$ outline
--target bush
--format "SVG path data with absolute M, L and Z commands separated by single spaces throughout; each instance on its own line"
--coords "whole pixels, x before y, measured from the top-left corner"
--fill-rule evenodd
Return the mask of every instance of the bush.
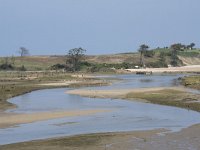
M 53 70 L 65 69 L 66 66 L 63 64 L 56 64 L 52 66 L 51 65 L 50 69 Z
M 187 51 L 189 52 L 183 51 L 185 52 L 178 52 L 178 55 L 182 56 L 191 57 L 200 57 L 200 53 L 199 52 L 191 51 Z
M 26 71 L 27 70 L 23 64 L 22 66 L 17 69 L 20 71 Z
M 10 64 L 4 64 L 0 65 L 0 70 L 14 70 L 14 67 Z
M 147 67 L 152 68 L 164 68 L 162 67 L 167 68 L 168 67 L 167 63 L 163 61 L 155 61 L 157 62 L 153 62 L 146 64 Z
M 156 54 L 155 53 L 152 49 L 151 51 L 145 51 L 144 56 L 147 57 L 152 57 Z
M 124 69 L 133 68 L 131 67 L 135 65 L 132 64 L 123 62 L 124 63 L 118 64 L 108 64 L 104 63 L 100 64 L 91 64 L 86 66 L 88 66 L 87 68 L 87 72 L 114 72 L 114 69 Z

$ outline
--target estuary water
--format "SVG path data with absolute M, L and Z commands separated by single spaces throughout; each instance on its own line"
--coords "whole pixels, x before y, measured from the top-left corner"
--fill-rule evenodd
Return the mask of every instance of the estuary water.
M 72 117 L 67 117 L 63 118 L 18 125 L 18 126 L 10 128 L 0 129 L 0 145 L 20 142 L 41 139 L 74 135 L 91 133 L 110 132 L 145 130 L 149 130 L 163 128 L 173 131 L 177 131 L 195 124 L 200 123 L 200 113 L 184 109 L 173 107 L 137 102 L 135 102 L 117 99 L 113 100 L 111 99 L 87 98 L 74 95 L 71 95 L 64 93 L 68 90 L 73 90 L 69 88 L 62 88 L 58 89 L 49 89 L 36 91 L 10 99 L 9 101 L 19 106 L 15 109 L 8 110 L 9 112 L 18 113 L 34 113 L 38 112 L 78 110 L 101 109 L 111 110 L 112 111 L 99 113 L 93 115 Z M 171 86 L 179 84 L 176 79 L 182 75 L 154 75 L 150 76 L 138 75 L 116 75 L 118 76 L 111 76 L 122 80 L 110 86 L 98 87 L 88 87 L 92 89 L 118 89 L 135 88 Z

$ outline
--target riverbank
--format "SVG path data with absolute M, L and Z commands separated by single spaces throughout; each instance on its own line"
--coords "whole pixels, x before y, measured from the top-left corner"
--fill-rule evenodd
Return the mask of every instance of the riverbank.
M 131 149 L 140 150 L 160 150 L 158 149 L 167 150 L 171 149 L 176 150 L 186 150 L 191 149 L 198 150 L 200 147 L 199 143 L 200 137 L 199 133 L 200 125 L 194 125 L 194 126 L 184 129 L 180 132 L 174 133 L 166 133 L 165 136 L 162 133 L 166 130 L 161 129 L 150 131 L 139 131 L 131 132 L 109 133 L 100 133 L 96 134 L 80 135 L 68 137 L 57 138 L 45 140 L 39 140 L 35 141 L 12 144 L 0 146 L 0 149 L 5 150 L 33 150 L 37 149 L 44 150 L 53 150 L 57 149 L 62 150 L 127 150 Z

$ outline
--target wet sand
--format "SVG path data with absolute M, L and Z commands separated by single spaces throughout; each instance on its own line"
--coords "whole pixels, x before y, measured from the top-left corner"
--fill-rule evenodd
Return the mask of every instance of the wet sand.
M 4 128 L 17 125 L 19 124 L 30 123 L 38 121 L 41 121 L 53 119 L 67 117 L 72 117 L 81 116 L 92 115 L 98 113 L 112 111 L 110 110 L 102 110 L 95 109 L 93 110 L 79 110 L 65 111 L 49 112 L 45 112 L 29 114 L 19 114 L 5 113 L 1 113 L 0 118 L 0 128 Z

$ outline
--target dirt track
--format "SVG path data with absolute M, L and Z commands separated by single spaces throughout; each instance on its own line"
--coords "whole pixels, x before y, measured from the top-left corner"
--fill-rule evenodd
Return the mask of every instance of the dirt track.
M 145 72 L 160 73 L 167 73 L 182 72 L 200 72 L 200 65 L 193 65 L 189 66 L 177 67 L 161 68 L 154 68 L 138 69 L 126 69 L 127 71 L 132 72 Z

